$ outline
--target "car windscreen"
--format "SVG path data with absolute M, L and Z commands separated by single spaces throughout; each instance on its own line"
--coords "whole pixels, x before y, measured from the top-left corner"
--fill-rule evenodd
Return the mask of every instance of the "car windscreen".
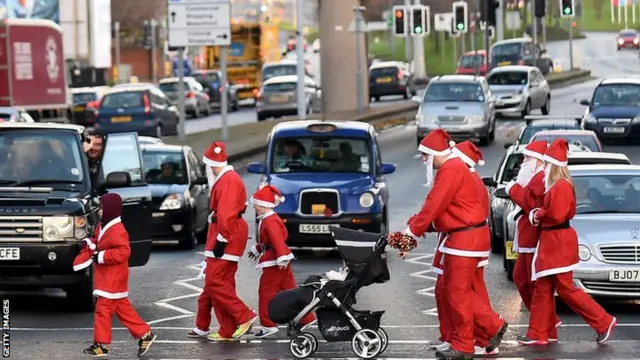
M 429 84 L 425 92 L 424 102 L 485 102 L 483 90 L 480 85 L 476 83 L 466 82 L 435 82 Z
M 288 82 L 290 83 L 277 83 L 265 85 L 263 88 L 264 93 L 270 93 L 287 92 L 296 91 L 297 87 L 297 83 L 293 82 Z
M 458 65 L 459 67 L 468 68 L 479 66 L 482 66 L 484 62 L 484 56 L 480 55 L 463 55 L 460 59 Z
M 593 136 L 588 135 L 558 134 L 546 134 L 542 136 L 538 133 L 531 138 L 531 141 L 541 140 L 545 140 L 549 144 L 558 139 L 564 139 L 571 144 L 578 146 L 583 146 L 594 152 L 598 152 L 602 151 L 596 140 Z
M 170 82 L 159 84 L 159 89 L 165 93 L 173 93 L 178 91 L 178 83 L 177 81 L 175 82 Z M 185 91 L 188 91 L 189 89 L 188 83 L 184 82 L 186 83 L 183 83 L 183 87 Z
M 110 108 L 128 108 L 143 107 L 144 105 L 143 95 L 146 94 L 142 91 L 128 91 L 126 92 L 116 92 L 105 95 L 101 103 L 101 108 L 109 109 Z
M 264 81 L 277 76 L 284 76 L 297 75 L 297 66 L 294 64 L 290 64 L 286 65 L 278 65 L 268 66 L 263 69 L 263 75 L 262 73 L 263 78 L 262 80 Z
M 491 50 L 491 57 L 510 56 L 520 56 L 522 47 L 522 43 L 510 43 L 494 46 Z
M 13 115 L 11 114 L 4 113 L 0 113 L 0 120 L 6 121 L 10 121 L 11 120 Z
M 519 169 L 524 157 L 522 153 L 512 154 L 507 158 L 504 171 L 500 180 L 500 183 L 507 182 L 513 180 L 517 177 Z
M 553 130 L 579 130 L 582 128 L 576 124 L 572 126 L 566 126 L 562 127 L 558 126 L 547 126 L 549 127 L 541 126 L 529 126 L 525 128 L 519 140 L 520 144 L 528 144 L 533 136 L 537 133 L 542 131 Z
M 73 105 L 84 105 L 92 101 L 98 100 L 97 99 L 97 94 L 95 93 L 90 92 L 88 93 L 77 93 L 73 94 Z
M 84 177 L 84 159 L 79 147 L 77 135 L 70 131 L 15 130 L 9 131 L 0 131 L 0 185 L 5 186 L 18 186 L 22 185 L 39 186 L 45 186 L 72 191 L 80 191 L 85 188 Z
M 146 181 L 150 184 L 188 184 L 188 174 L 184 157 L 183 152 L 175 152 L 152 150 L 143 150 L 143 161 Z
M 640 213 L 640 175 L 594 175 L 582 176 L 572 176 L 576 198 L 576 208 L 577 214 L 600 213 Z
M 626 31 L 621 31 L 620 34 L 621 37 L 634 37 L 638 36 L 638 32 L 637 31 L 629 30 L 624 30 Z
M 371 173 L 372 169 L 369 141 L 367 139 L 359 138 L 337 137 L 324 136 L 320 137 L 279 138 L 273 142 L 271 173 L 321 172 L 338 173 Z
M 636 84 L 628 84 L 607 84 L 598 86 L 594 92 L 593 98 L 591 103 L 594 108 L 605 106 L 617 106 L 640 107 L 640 85 Z
M 488 85 L 526 85 L 528 82 L 528 72 L 524 71 L 499 71 L 490 74 L 487 78 Z
M 396 76 L 399 70 L 397 67 L 383 67 L 379 68 L 375 68 L 370 71 L 370 77 L 372 78 L 385 77 L 392 77 Z

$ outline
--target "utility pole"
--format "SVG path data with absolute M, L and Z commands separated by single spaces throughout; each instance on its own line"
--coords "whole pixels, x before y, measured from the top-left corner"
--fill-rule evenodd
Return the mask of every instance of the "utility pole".
M 405 41 L 405 58 L 408 63 L 411 64 L 412 58 L 412 45 L 410 40 L 408 37 L 404 39 Z M 409 9 L 411 5 L 411 0 L 404 0 L 406 9 Z M 407 14 L 408 16 L 408 12 L 407 10 Z
M 184 141 L 186 137 L 185 120 L 185 101 L 184 70 L 185 65 L 184 60 L 184 49 L 182 46 L 178 51 L 178 87 L 177 91 L 179 95 L 178 96 L 179 125 L 179 139 Z
M 120 24 L 117 20 L 114 24 L 115 49 L 115 67 L 117 76 L 114 80 L 115 83 L 119 83 L 120 75 L 120 63 L 121 59 L 120 38 Z
M 533 14 L 532 19 L 533 26 L 532 27 L 532 41 L 534 45 L 534 49 L 532 51 L 533 65 L 535 66 L 537 63 L 537 55 L 535 50 L 535 46 L 537 43 L 538 23 L 538 19 L 539 19 L 536 15 L 536 7 L 535 5 L 536 1 L 541 1 L 539 0 L 529 1 L 530 7 L 530 13 Z
M 157 83 L 157 61 L 156 50 L 157 44 L 156 45 L 157 36 L 157 23 L 155 19 L 151 19 L 150 23 L 151 29 L 151 49 L 152 77 L 152 81 L 154 84 Z
M 496 35 L 496 40 L 499 41 L 504 40 L 504 12 L 505 0 L 498 0 L 499 4 L 498 3 L 498 7 L 496 10 L 496 21 L 495 28 L 496 32 L 495 37 Z
M 220 106 L 222 122 L 221 135 L 223 142 L 227 142 L 229 137 L 228 114 L 228 83 L 227 64 L 228 46 L 220 46 L 220 68 L 222 75 L 221 83 L 222 85 L 221 102 Z
M 355 18 L 356 48 L 356 59 L 357 63 L 356 80 L 357 111 L 359 113 L 363 111 L 364 107 L 363 71 L 362 66 L 361 41 L 361 35 L 363 31 L 362 26 L 363 18 L 362 14 L 366 11 L 364 6 L 357 6 L 353 8 L 354 12 Z M 409 42 L 407 37 L 406 43 Z
M 418 36 L 412 37 L 411 33 L 414 29 L 408 29 L 410 30 L 406 40 L 412 39 L 413 45 L 413 67 L 412 72 L 416 78 L 426 78 L 425 64 L 424 45 L 424 36 Z M 414 5 L 422 5 L 420 0 L 414 0 Z M 414 14 L 410 14 L 410 18 L 412 18 Z M 426 29 L 422 29 L 423 33 L 427 30 Z M 408 12 L 411 13 L 411 11 Z
M 306 119 L 307 107 L 305 89 L 305 73 L 304 69 L 305 63 L 303 40 L 302 11 L 302 0 L 297 0 L 295 6 L 296 39 L 296 46 L 297 62 L 296 67 L 298 80 L 297 83 L 297 114 L 299 119 Z

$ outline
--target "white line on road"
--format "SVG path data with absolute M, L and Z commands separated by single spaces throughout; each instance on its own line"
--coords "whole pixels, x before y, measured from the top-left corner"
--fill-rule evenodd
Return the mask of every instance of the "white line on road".
M 415 277 L 421 279 L 425 279 L 433 283 L 429 286 L 425 288 L 417 290 L 416 293 L 424 296 L 435 297 L 435 282 L 437 279 L 436 277 L 425 275 L 426 274 L 435 274 L 432 269 L 431 261 L 427 261 L 433 258 L 434 254 L 430 254 L 421 254 L 407 260 L 406 261 L 410 263 L 421 265 L 427 267 L 427 269 L 416 272 L 411 273 L 410 276 Z M 422 311 L 423 314 L 434 315 L 431 311 L 432 309 Z M 437 317 L 437 311 L 435 316 Z
M 158 300 L 153 304 L 184 314 L 179 316 L 175 316 L 154 320 L 151 323 L 155 324 L 168 321 L 194 316 L 194 312 L 169 303 L 174 301 L 197 297 L 202 293 L 202 288 L 201 288 L 188 282 L 201 280 L 200 278 L 194 277 L 173 282 L 173 284 L 179 285 L 194 291 L 194 293 Z M 196 271 L 200 271 L 200 266 L 196 265 L 188 265 L 187 268 Z M 197 253 L 204 255 L 201 251 Z
M 180 315 L 168 318 L 165 318 L 151 321 L 147 322 L 147 324 L 152 325 L 158 323 L 172 320 L 176 320 L 185 318 L 189 317 L 193 317 L 193 315 L 191 314 L 187 314 L 183 315 Z
M 186 315 L 194 315 L 194 313 L 190 311 L 173 305 L 168 303 L 160 302 L 156 302 L 155 305 L 159 306 L 176 311 Z M 156 323 L 158 322 L 156 319 Z M 167 318 L 166 317 L 165 322 Z M 161 320 L 163 319 L 158 319 Z

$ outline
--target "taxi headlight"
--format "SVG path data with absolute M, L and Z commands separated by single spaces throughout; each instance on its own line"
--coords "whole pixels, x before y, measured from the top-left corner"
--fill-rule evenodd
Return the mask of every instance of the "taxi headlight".
M 597 122 L 597 120 L 593 115 L 589 114 L 585 116 L 583 120 L 583 123 L 588 123 L 592 124 Z
M 172 194 L 167 196 L 161 205 L 159 209 L 160 210 L 175 210 L 180 209 L 183 205 L 183 201 L 184 197 L 180 194 Z
M 637 116 L 632 119 L 632 123 L 636 124 L 639 123 L 640 123 L 640 116 Z
M 365 192 L 360 196 L 359 201 L 360 206 L 366 208 L 372 207 L 375 201 L 375 198 L 373 194 L 368 192 Z
M 579 259 L 582 261 L 588 261 L 592 255 L 590 250 L 587 246 L 580 244 L 579 247 Z
M 71 238 L 74 237 L 74 222 L 72 217 L 64 215 L 65 216 L 59 216 L 43 217 L 42 224 L 43 231 L 42 235 L 43 237 L 43 241 L 63 241 L 67 238 Z
M 471 116 L 467 116 L 467 121 L 473 123 L 483 122 L 485 118 L 484 115 L 473 115 Z

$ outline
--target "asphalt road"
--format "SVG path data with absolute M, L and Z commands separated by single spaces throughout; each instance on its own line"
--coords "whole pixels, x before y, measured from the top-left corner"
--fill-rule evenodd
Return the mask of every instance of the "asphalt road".
M 196 251 L 180 251 L 171 243 L 157 245 L 150 261 L 145 267 L 131 269 L 130 299 L 143 318 L 151 323 L 158 335 L 158 340 L 149 353 L 149 358 L 177 359 L 252 359 L 291 358 L 284 330 L 277 339 L 260 341 L 248 337 L 240 343 L 214 344 L 186 339 L 185 334 L 193 326 L 196 301 L 203 282 L 195 279 L 199 270 L 197 266 L 203 257 L 201 247 Z M 434 354 L 425 345 L 438 337 L 438 323 L 433 292 L 436 277 L 429 267 L 436 240 L 429 236 L 404 262 L 390 253 L 389 262 L 392 278 L 388 283 L 361 289 L 358 308 L 387 311 L 383 318 L 383 327 L 388 331 L 391 341 L 385 358 L 433 358 Z M 560 344 L 536 349 L 521 348 L 515 345 L 515 336 L 525 331 L 528 321 L 528 313 L 522 305 L 514 285 L 506 279 L 500 256 L 492 256 L 485 276 L 494 308 L 512 325 L 501 351 L 500 358 L 589 359 L 640 359 L 640 319 L 638 304 L 633 302 L 607 302 L 603 305 L 620 320 L 611 345 L 600 347 L 595 346 L 595 333 L 576 315 L 566 310 L 561 312 Z M 52 291 L 46 293 L 0 294 L 11 299 L 11 344 L 12 358 L 27 359 L 82 359 L 81 350 L 92 342 L 92 314 L 75 313 L 72 304 L 66 302 L 62 292 Z M 420 186 L 424 181 L 424 168 L 417 156 L 414 142 L 415 126 L 408 125 L 384 131 L 380 137 L 384 161 L 398 164 L 397 172 L 389 176 L 391 199 L 390 228 L 395 231 L 404 229 L 406 221 L 421 206 L 426 190 Z M 585 110 L 578 103 L 580 99 L 589 97 L 597 80 L 552 91 L 552 114 L 579 115 Z M 520 120 L 503 120 L 499 123 L 496 142 L 483 150 L 486 165 L 478 169 L 482 176 L 492 176 L 504 152 L 502 144 L 514 139 L 522 125 Z M 341 260 L 333 254 L 318 257 L 300 253 L 293 267 L 299 282 L 313 274 L 320 274 L 340 266 Z M 257 307 L 257 282 L 259 273 L 247 259 L 242 259 L 238 276 L 238 294 L 252 307 Z M 135 358 L 136 344 L 118 322 L 114 320 L 114 342 L 112 346 L 112 358 Z M 315 358 L 341 358 L 354 356 L 349 343 L 321 343 Z M 640 151 L 634 146 L 605 146 L 605 150 L 626 153 L 634 163 L 640 163 Z M 240 165 L 239 170 L 250 193 L 256 188 L 260 180 L 259 176 L 247 174 Z M 609 75 L 622 75 L 625 69 L 613 68 L 608 72 L 601 67 L 595 69 Z M 637 52 L 612 52 L 612 56 L 624 58 L 637 56 Z M 253 214 L 248 214 L 248 222 L 253 223 Z M 609 62 L 593 62 L 605 66 Z M 237 115 L 252 113 L 244 110 Z M 612 36 L 609 45 L 614 46 Z

